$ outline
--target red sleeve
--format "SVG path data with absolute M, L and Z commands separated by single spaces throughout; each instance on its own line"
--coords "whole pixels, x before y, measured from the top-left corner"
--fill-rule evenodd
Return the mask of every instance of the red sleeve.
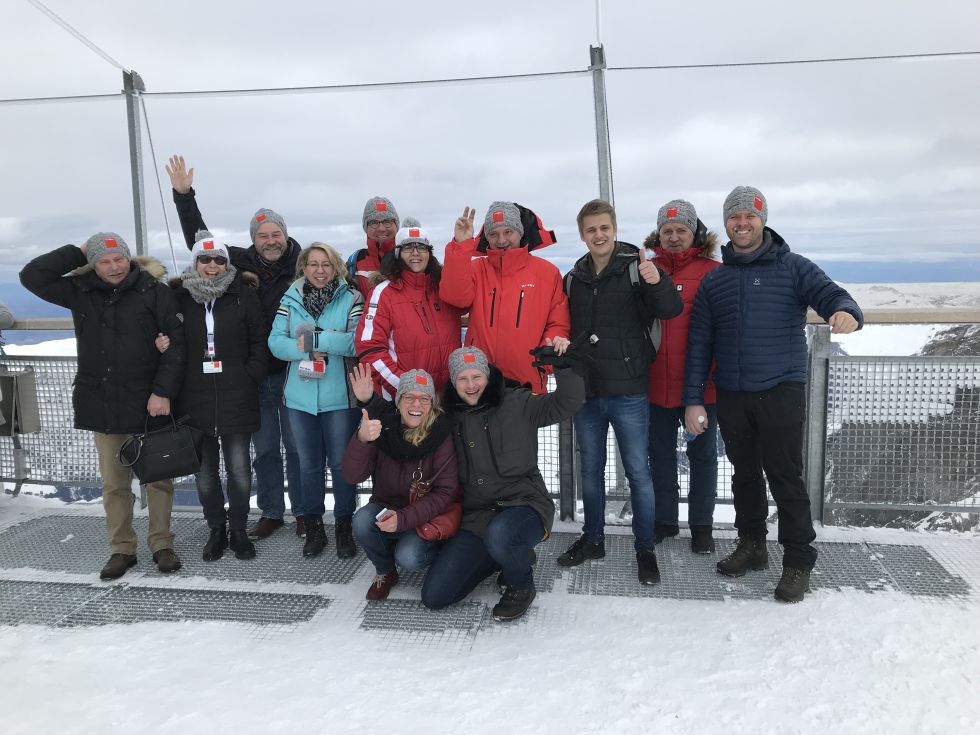
M 477 254 L 476 249 L 477 241 L 472 238 L 462 242 L 451 241 L 446 245 L 445 259 L 439 287 L 439 294 L 442 300 L 465 311 L 470 308 L 473 302 L 475 293 L 475 277 L 472 261 L 473 256 Z
M 430 475 L 435 473 L 445 463 L 444 467 L 435 481 L 430 491 L 424 498 L 397 511 L 398 526 L 396 531 L 401 532 L 418 526 L 445 512 L 456 498 L 458 489 L 458 465 L 452 436 L 450 434 L 434 452 Z
M 548 263 L 554 271 L 552 280 L 553 288 L 549 311 L 540 344 L 545 344 L 545 338 L 553 339 L 557 337 L 570 338 L 570 317 L 568 301 L 563 289 L 561 275 L 553 265 Z
M 371 292 L 363 315 L 359 322 L 355 337 L 355 349 L 360 358 L 360 362 L 372 365 L 376 389 L 380 395 L 382 387 L 387 388 L 389 395 L 394 396 L 398 389 L 400 372 L 395 361 L 390 355 L 388 346 L 392 328 L 392 312 L 390 294 L 391 281 L 384 281 L 376 286 Z

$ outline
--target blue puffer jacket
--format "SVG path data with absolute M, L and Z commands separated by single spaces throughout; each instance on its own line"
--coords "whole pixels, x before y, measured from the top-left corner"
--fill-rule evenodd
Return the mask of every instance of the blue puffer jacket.
M 283 296 L 269 336 L 269 347 L 272 354 L 288 363 L 288 374 L 284 391 L 284 399 L 287 407 L 313 414 L 348 408 L 347 380 L 343 357 L 354 355 L 354 333 L 363 308 L 363 298 L 359 290 L 342 281 L 318 319 L 314 319 L 304 306 L 302 292 L 304 278 L 300 278 L 289 287 Z M 297 347 L 296 329 L 302 323 L 313 324 L 324 331 L 315 335 L 313 350 L 327 353 L 328 359 L 324 376 L 316 380 L 303 380 L 298 376 L 299 361 L 310 359 L 309 352 L 300 352 Z
M 723 264 L 705 276 L 698 290 L 691 316 L 682 404 L 701 405 L 712 358 L 716 361 L 714 381 L 719 389 L 742 391 L 763 391 L 785 382 L 805 383 L 807 379 L 807 347 L 804 329 L 807 307 L 811 307 L 825 320 L 838 311 L 850 313 L 863 326 L 863 312 L 850 295 L 807 258 L 791 252 L 783 237 L 766 227 L 763 243 L 758 250 L 748 254 L 736 254 L 729 243 L 722 248 Z

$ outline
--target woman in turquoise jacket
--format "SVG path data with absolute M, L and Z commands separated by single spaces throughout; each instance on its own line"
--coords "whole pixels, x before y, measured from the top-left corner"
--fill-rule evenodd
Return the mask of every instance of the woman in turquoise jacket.
M 289 364 L 284 390 L 284 399 L 299 456 L 301 479 L 299 516 L 304 517 L 306 534 L 303 556 L 317 556 L 327 545 L 326 531 L 323 524 L 325 488 L 324 469 L 329 466 L 334 497 L 335 536 L 338 558 L 349 558 L 356 554 L 351 525 L 355 504 L 356 487 L 344 480 L 341 468 L 345 448 L 357 426 L 358 413 L 349 407 L 344 356 L 354 356 L 354 334 L 363 309 L 363 298 L 356 284 L 349 280 L 344 261 L 335 249 L 322 243 L 314 243 L 300 253 L 297 262 L 297 279 L 287 290 L 280 303 L 269 338 L 271 353 Z

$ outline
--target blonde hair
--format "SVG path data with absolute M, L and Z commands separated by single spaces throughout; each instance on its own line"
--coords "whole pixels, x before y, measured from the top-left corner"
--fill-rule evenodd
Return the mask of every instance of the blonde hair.
M 314 249 L 319 250 L 326 254 L 328 259 L 335 270 L 337 279 L 348 280 L 348 271 L 345 263 L 339 251 L 327 244 L 322 242 L 313 242 L 308 247 L 303 249 L 297 258 L 296 267 L 295 278 L 299 278 L 304 275 L 304 271 L 311 253 Z
M 423 421 L 418 427 L 403 430 L 403 436 L 405 440 L 414 446 L 420 446 L 429 435 L 432 427 L 437 419 L 443 412 L 440 406 L 433 401 L 430 411 Z

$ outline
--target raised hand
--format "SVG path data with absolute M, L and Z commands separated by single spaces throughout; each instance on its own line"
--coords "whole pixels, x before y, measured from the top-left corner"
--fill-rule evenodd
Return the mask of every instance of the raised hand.
M 658 283 L 660 280 L 660 272 L 654 263 L 648 260 L 641 259 L 638 268 L 638 274 L 646 283 L 652 285 Z
M 475 208 L 465 207 L 462 216 L 455 221 L 454 232 L 454 239 L 458 242 L 462 242 L 473 238 L 474 232 Z
M 367 410 L 362 407 L 362 419 L 358 429 L 357 436 L 360 441 L 366 443 L 376 440 L 380 436 L 381 430 L 381 421 L 376 419 L 370 419 Z
M 184 158 L 179 155 L 174 155 L 169 159 L 169 163 L 165 165 L 165 169 L 169 176 L 174 190 L 181 194 L 185 194 L 189 192 L 193 183 L 194 168 L 187 169 Z
M 835 334 L 848 334 L 854 332 L 858 327 L 858 322 L 852 315 L 844 311 L 837 311 L 827 320 L 831 328 L 831 332 Z
M 359 402 L 364 403 L 370 400 L 374 392 L 371 365 L 360 363 L 355 365 L 348 377 L 351 386 L 355 396 Z

